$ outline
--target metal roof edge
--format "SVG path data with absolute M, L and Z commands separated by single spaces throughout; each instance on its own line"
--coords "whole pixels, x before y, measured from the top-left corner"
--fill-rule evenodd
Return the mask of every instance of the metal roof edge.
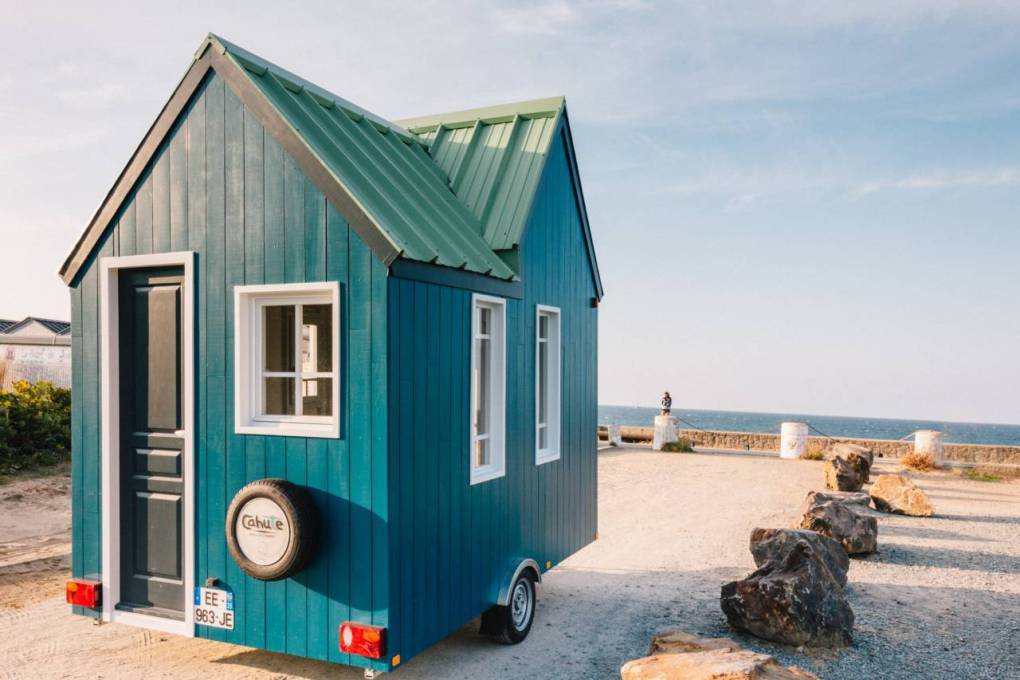
M 516 115 L 527 117 L 556 116 L 565 106 L 565 96 L 551 97 L 497 105 L 487 107 L 435 114 L 397 120 L 395 123 L 408 130 L 436 127 L 440 125 L 455 127 L 465 125 L 478 120 L 485 122 L 493 122 L 504 117 L 508 121 Z

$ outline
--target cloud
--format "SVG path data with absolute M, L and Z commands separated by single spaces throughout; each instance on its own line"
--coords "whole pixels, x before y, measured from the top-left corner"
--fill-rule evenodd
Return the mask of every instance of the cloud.
M 541 3 L 520 7 L 498 9 L 495 13 L 496 23 L 499 29 L 510 34 L 549 35 L 555 35 L 563 32 L 578 21 L 579 16 L 572 6 L 565 2 Z
M 959 188 L 992 188 L 1010 186 L 1020 186 L 1020 166 L 1004 167 L 954 173 L 946 172 L 913 175 L 901 178 L 868 182 L 857 186 L 857 194 L 869 194 L 882 191 L 901 190 L 937 190 Z
M 106 109 L 129 99 L 130 91 L 125 85 L 116 83 L 104 83 L 91 87 L 62 89 L 55 94 L 58 100 L 64 104 L 79 110 L 93 111 Z

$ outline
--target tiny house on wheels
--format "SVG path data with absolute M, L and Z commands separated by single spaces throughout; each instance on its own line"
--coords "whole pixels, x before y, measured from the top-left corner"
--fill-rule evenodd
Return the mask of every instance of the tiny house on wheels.
M 483 632 L 514 643 L 529 634 L 541 574 L 596 538 L 596 312 L 602 292 L 564 100 L 557 98 L 388 122 L 216 36 L 210 35 L 61 268 L 72 299 L 73 401 L 73 577 L 66 594 L 75 614 L 362 667 L 369 673 L 394 669 L 480 614 Z

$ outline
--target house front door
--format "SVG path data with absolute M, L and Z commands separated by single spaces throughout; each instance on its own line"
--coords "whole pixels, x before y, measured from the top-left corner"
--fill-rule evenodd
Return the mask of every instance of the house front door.
M 119 276 L 119 315 L 120 501 L 120 599 L 116 608 L 183 621 L 185 604 L 184 579 L 184 444 L 182 397 L 182 313 L 184 274 L 182 267 L 163 267 L 147 269 L 123 269 Z

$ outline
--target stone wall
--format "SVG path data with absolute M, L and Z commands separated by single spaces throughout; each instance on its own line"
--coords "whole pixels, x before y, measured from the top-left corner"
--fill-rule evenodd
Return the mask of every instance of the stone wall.
M 697 446 L 712 448 L 779 452 L 780 434 L 689 430 L 680 430 L 680 436 L 688 438 Z M 945 458 L 950 461 L 970 463 L 1006 464 L 1020 464 L 1020 447 L 946 443 L 945 448 Z M 860 444 L 871 448 L 878 457 L 898 458 L 913 450 L 913 440 L 902 441 L 871 439 L 837 438 L 837 441 Z M 623 426 L 620 431 L 625 441 L 651 441 L 653 427 Z M 823 437 L 809 437 L 809 443 L 826 447 L 830 441 Z M 600 436 L 604 436 L 604 428 L 600 428 Z

